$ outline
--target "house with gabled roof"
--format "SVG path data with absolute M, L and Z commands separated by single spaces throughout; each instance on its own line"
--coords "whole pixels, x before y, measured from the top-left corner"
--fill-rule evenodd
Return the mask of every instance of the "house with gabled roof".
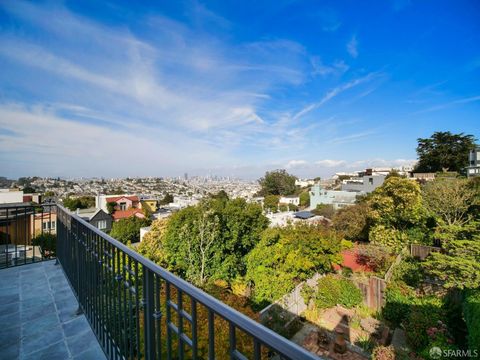
M 113 219 L 112 215 L 111 215 L 99 208 L 90 208 L 86 209 L 77 209 L 76 214 L 100 230 L 105 232 L 109 232 L 112 227 Z

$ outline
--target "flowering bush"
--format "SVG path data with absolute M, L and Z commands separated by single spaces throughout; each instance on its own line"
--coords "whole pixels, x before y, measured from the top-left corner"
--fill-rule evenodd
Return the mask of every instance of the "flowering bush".
M 436 339 L 436 335 L 446 335 L 446 326 L 441 321 L 445 316 L 442 306 L 442 300 L 435 297 L 427 297 L 418 300 L 417 304 L 413 306 L 404 323 L 408 342 L 413 349 L 418 351 L 423 349 L 430 343 Z
M 375 360 L 395 360 L 396 358 L 395 350 L 394 349 L 391 345 L 387 347 L 383 346 L 379 346 L 374 349 L 372 353 L 372 359 Z

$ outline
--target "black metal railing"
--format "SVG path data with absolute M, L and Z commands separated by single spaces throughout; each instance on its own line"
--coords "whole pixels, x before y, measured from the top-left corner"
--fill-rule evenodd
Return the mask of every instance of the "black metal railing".
M 55 258 L 56 232 L 56 210 L 57 208 L 55 204 L 40 205 L 25 203 L 18 203 L 14 204 L 0 204 L 0 268 L 5 268 L 32 263 Z
M 192 285 L 167 271 L 63 208 L 59 206 L 57 212 L 58 217 L 57 234 L 57 248 L 58 259 L 72 287 L 80 305 L 106 354 L 109 359 L 229 359 L 319 359 L 317 357 Z

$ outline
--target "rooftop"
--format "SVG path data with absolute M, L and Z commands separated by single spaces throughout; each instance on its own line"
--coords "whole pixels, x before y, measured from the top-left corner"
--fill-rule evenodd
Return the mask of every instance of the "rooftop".
M 0 336 L 2 340 L 0 344 L 0 358 L 12 359 L 106 359 L 104 354 L 84 315 L 76 315 L 78 304 L 60 266 L 55 265 L 55 261 L 51 260 L 27 265 L 19 266 L 1 270 L 0 285 Z

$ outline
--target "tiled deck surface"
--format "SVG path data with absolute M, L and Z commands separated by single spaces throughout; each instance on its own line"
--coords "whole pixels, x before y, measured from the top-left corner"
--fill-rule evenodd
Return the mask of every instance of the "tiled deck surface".
M 101 349 L 84 315 L 76 315 L 77 302 L 59 265 L 54 265 L 55 260 L 26 265 L 0 270 L 0 359 L 46 359 L 51 360 L 62 359 L 105 359 L 105 355 Z

